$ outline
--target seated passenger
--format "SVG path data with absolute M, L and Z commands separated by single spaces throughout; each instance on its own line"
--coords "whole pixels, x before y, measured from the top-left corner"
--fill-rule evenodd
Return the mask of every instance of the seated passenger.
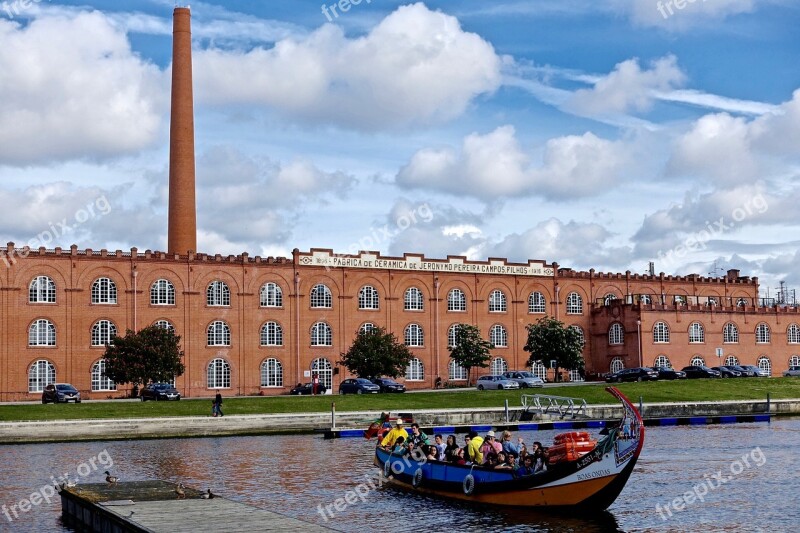
M 392 449 L 392 455 L 401 456 L 408 452 L 408 448 L 405 442 L 405 438 L 402 436 L 398 436 L 396 440 Z
M 411 424 L 412 433 L 408 436 L 407 441 L 410 450 L 411 449 L 425 445 L 425 446 L 429 445 L 428 437 L 425 433 L 420 430 L 419 426 L 416 422 Z
M 494 453 L 489 453 L 485 458 L 485 463 L 484 461 L 483 466 L 485 466 L 489 468 L 495 468 L 498 464 L 498 455 Z
M 456 462 L 459 457 L 458 450 L 462 449 L 456 444 L 456 436 L 451 434 L 447 438 L 446 446 L 445 451 L 445 460 L 449 462 Z
M 436 434 L 434 440 L 434 445 L 437 449 L 438 455 L 437 459 L 440 461 L 444 461 L 446 456 L 446 449 L 447 447 L 443 440 L 443 436 L 440 434 Z
M 493 468 L 496 470 L 511 470 L 512 468 L 508 461 L 506 452 L 502 452 L 497 453 L 496 458 L 496 464 Z
M 434 444 L 429 446 L 424 446 L 426 453 L 426 459 L 430 461 L 439 461 L 439 453 L 438 449 Z
M 503 450 L 502 444 L 496 439 L 494 431 L 489 430 L 486 435 L 485 441 L 488 441 L 491 445 L 493 449 L 494 453 L 498 453 Z
M 402 436 L 404 440 L 408 437 L 408 433 L 403 427 L 403 420 L 399 417 L 395 422 L 395 427 L 390 430 L 381 441 L 381 446 L 386 449 L 392 449 L 397 439 Z
M 547 467 L 547 460 L 544 448 L 537 448 L 536 452 L 534 452 L 533 456 L 529 456 L 532 460 L 534 469 L 534 473 L 545 471 Z
M 517 468 L 517 475 L 522 476 L 526 476 L 535 474 L 535 470 L 533 462 L 533 455 L 527 455 L 523 461 L 523 464 Z

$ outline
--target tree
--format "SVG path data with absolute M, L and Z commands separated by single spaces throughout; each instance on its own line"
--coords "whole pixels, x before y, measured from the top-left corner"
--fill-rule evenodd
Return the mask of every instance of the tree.
M 580 332 L 551 317 L 543 317 L 534 324 L 527 325 L 528 337 L 524 350 L 531 353 L 527 363 L 530 367 L 535 363 L 551 360 L 556 361 L 555 375 L 558 376 L 558 370 L 562 368 L 570 370 L 582 370 L 584 366 L 584 360 L 582 355 L 583 345 Z
M 105 376 L 117 383 L 130 383 L 136 386 L 153 382 L 166 382 L 184 373 L 185 367 L 181 360 L 184 355 L 179 346 L 180 338 L 172 330 L 156 326 L 149 326 L 137 332 L 128 329 L 124 337 L 114 336 L 105 353 L 106 366 Z
M 387 333 L 384 328 L 376 327 L 368 331 L 362 331 L 357 335 L 348 351 L 342 354 L 342 358 L 338 363 L 343 366 L 354 375 L 365 378 L 373 378 L 384 376 L 395 378 L 405 373 L 405 369 L 409 365 L 412 355 L 405 345 L 398 342 L 393 333 Z
M 488 366 L 488 362 L 491 358 L 490 351 L 494 347 L 490 342 L 483 339 L 477 326 L 466 324 L 457 324 L 455 327 L 455 343 L 450 349 L 450 357 L 460 366 L 467 370 L 467 385 L 470 386 L 470 374 L 471 368 L 476 367 L 484 368 Z

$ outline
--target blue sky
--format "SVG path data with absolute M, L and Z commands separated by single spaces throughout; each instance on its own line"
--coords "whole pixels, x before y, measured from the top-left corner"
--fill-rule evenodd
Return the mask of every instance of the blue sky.
M 414 3 L 366 0 L 332 14 L 333 1 L 314 0 L 193 2 L 199 244 L 203 253 L 289 255 L 293 248 L 326 247 L 345 253 L 367 248 L 388 254 L 465 255 L 474 258 L 540 259 L 579 269 L 644 272 L 653 260 L 657 272 L 681 274 L 736 268 L 761 279 L 764 293 L 785 280 L 792 288 L 800 282 L 798 226 L 800 139 L 799 5 L 787 0 L 689 0 L 437 1 Z M 31 246 L 160 249 L 166 248 L 166 191 L 172 7 L 171 1 L 41 2 L 0 3 L 0 225 L 0 238 Z

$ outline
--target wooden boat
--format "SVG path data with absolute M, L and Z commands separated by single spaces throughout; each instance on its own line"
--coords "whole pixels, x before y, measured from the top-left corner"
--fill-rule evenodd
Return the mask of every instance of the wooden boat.
M 641 416 L 633 404 L 615 387 L 606 387 L 607 391 L 622 402 L 624 415 L 616 427 L 608 427 L 606 436 L 588 451 L 573 459 L 566 458 L 548 467 L 546 471 L 522 477 L 511 471 L 494 470 L 479 466 L 430 461 L 412 455 L 396 456 L 377 445 L 374 464 L 382 469 L 387 484 L 425 494 L 498 506 L 506 506 L 561 509 L 605 510 L 614 502 L 626 484 L 643 447 L 645 430 Z M 571 439 L 562 439 L 565 443 Z

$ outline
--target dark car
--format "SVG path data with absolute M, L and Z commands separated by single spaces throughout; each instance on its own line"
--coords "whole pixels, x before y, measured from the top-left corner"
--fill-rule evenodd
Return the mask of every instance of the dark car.
M 731 366 L 728 368 L 732 368 L 740 372 L 741 377 L 759 377 L 760 369 L 754 366 L 738 365 Z
M 739 365 L 744 369 L 752 372 L 755 377 L 770 377 L 770 373 L 765 370 L 754 365 Z
M 313 392 L 313 383 L 306 383 L 304 384 L 299 384 L 289 391 L 291 395 L 311 395 Z M 324 394 L 327 390 L 326 386 L 320 383 L 317 386 L 316 394 Z
M 722 378 L 727 378 L 742 377 L 742 373 L 736 369 L 732 366 L 728 366 L 722 365 L 724 366 L 719 366 L 711 367 L 711 369 L 719 372 Z
M 173 385 L 166 383 L 151 383 L 140 392 L 140 398 L 143 402 L 148 400 L 161 401 L 178 401 L 181 397 L 180 393 Z
M 675 370 L 671 368 L 665 367 L 657 367 L 653 368 L 658 372 L 658 380 L 667 380 L 686 379 L 687 377 L 685 372 Z
M 646 367 L 635 367 L 631 368 L 623 369 L 615 373 L 606 376 L 606 382 L 612 382 L 643 381 L 654 380 L 658 380 L 658 372 L 652 368 Z
M 704 378 L 719 378 L 722 376 L 718 370 L 714 370 L 705 366 L 691 365 L 683 368 L 682 371 L 686 373 L 687 378 L 691 379 Z
M 79 391 L 73 386 L 67 383 L 59 383 L 55 384 L 49 384 L 43 389 L 42 396 L 42 403 L 66 403 L 70 402 L 81 403 L 81 396 Z
M 376 393 L 380 392 L 380 387 L 369 380 L 364 378 L 352 378 L 346 379 L 340 383 L 339 394 L 353 394 Z
M 406 387 L 402 384 L 401 384 L 390 378 L 377 378 L 372 380 L 372 384 L 373 383 L 379 386 L 380 392 L 387 393 L 403 393 L 406 391 Z

